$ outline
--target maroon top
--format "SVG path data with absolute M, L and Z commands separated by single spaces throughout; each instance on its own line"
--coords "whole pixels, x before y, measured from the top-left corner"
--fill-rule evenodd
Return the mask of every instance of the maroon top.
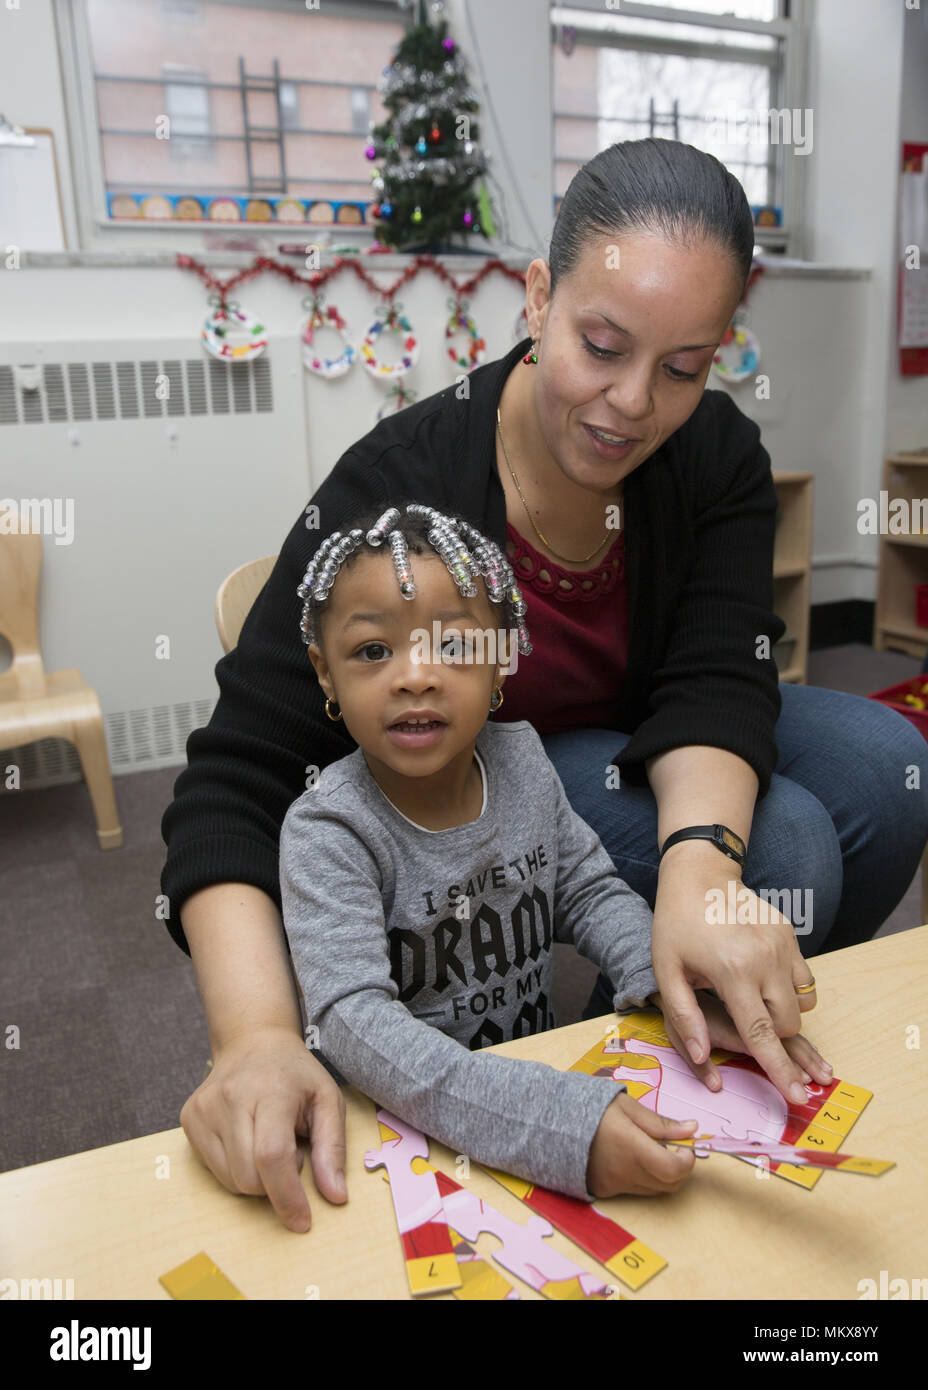
M 529 720 L 540 734 L 585 727 L 614 728 L 615 707 L 625 676 L 628 648 L 628 626 L 624 531 L 620 531 L 604 558 L 590 571 L 567 570 L 541 553 L 507 522 L 507 535 L 516 548 L 507 557 L 527 605 L 525 618 L 533 648 L 529 656 L 518 655 L 516 670 L 503 681 L 504 704 L 492 718 L 498 721 Z M 541 569 L 549 575 L 548 582 L 540 578 Z

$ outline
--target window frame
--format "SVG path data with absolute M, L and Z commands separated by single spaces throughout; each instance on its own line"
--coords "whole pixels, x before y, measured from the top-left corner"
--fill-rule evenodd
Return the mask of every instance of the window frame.
M 101 238 L 118 237 L 127 230 L 159 237 L 167 233 L 238 236 L 263 231 L 295 232 L 300 224 L 188 221 L 181 219 L 143 221 L 116 219 L 109 216 L 97 109 L 92 42 L 86 0 L 52 0 L 62 77 L 64 101 L 70 136 L 73 187 L 79 246 L 85 249 Z M 400 10 L 393 0 L 337 0 L 338 15 L 357 20 L 388 21 L 409 28 L 414 21 L 413 12 Z M 305 14 L 305 0 L 218 0 L 226 6 Z M 366 224 L 338 226 L 325 225 L 322 229 L 349 237 L 363 231 L 373 238 L 375 229 Z
M 689 10 L 660 4 L 637 3 L 633 0 L 621 0 L 614 12 L 615 16 L 761 34 L 781 39 L 783 56 L 775 99 L 775 109 L 808 109 L 806 53 L 810 18 L 808 0 L 778 0 L 778 16 L 770 21 L 738 18 L 730 14 L 710 14 L 695 7 Z M 755 227 L 755 242 L 763 248 L 794 256 L 801 255 L 803 238 L 804 170 L 797 168 L 797 158 L 784 158 L 784 145 L 771 145 L 782 192 L 782 225 L 777 228 Z M 559 22 L 553 19 L 556 10 L 588 11 L 602 16 L 602 0 L 551 0 L 552 76 L 552 187 L 556 186 L 554 150 L 558 116 L 554 102 L 553 56 Z M 648 37 L 636 38 L 633 43 L 593 28 L 584 31 L 577 25 L 576 43 L 655 51 Z M 731 45 L 703 45 L 699 55 L 731 61 Z M 552 195 L 552 206 L 556 208 L 558 193 Z M 669 45 L 679 44 L 679 40 L 668 40 Z

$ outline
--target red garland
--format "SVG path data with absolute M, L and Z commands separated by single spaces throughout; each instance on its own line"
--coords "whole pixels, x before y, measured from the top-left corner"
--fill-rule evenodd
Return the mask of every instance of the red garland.
M 765 269 L 764 265 L 754 264 L 749 274 L 742 297 L 739 303 L 745 305 L 749 293 L 755 281 L 763 275 Z
M 436 258 L 430 255 L 417 255 L 390 289 L 382 289 L 355 259 L 338 257 L 332 266 L 307 278 L 299 274 L 290 266 L 264 256 L 256 257 L 253 264 L 223 282 L 218 280 L 188 254 L 177 253 L 177 267 L 193 270 L 210 290 L 218 294 L 222 303 L 226 302 L 227 295 L 241 284 L 266 271 L 278 273 L 300 286 L 317 290 L 345 269 L 351 269 L 379 299 L 390 301 L 400 288 L 418 275 L 421 270 L 427 269 L 452 288 L 458 297 L 470 295 L 486 277 L 495 272 L 499 272 L 525 286 L 525 274 L 509 267 L 499 260 L 491 260 L 484 263 L 476 275 L 459 284 Z

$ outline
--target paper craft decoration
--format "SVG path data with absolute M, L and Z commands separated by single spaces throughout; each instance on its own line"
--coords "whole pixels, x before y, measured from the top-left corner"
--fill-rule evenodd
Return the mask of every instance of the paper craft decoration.
M 474 1242 L 482 1232 L 490 1232 L 502 1242 L 502 1248 L 492 1251 L 492 1259 L 551 1300 L 566 1301 L 610 1298 L 613 1291 L 598 1277 L 583 1269 L 545 1241 L 552 1233 L 552 1226 L 541 1217 L 532 1216 L 526 1225 L 521 1225 L 493 1208 L 442 1172 L 432 1168 L 442 1199 L 444 1214 L 450 1226 L 468 1242 Z
M 428 1158 L 428 1141 L 425 1136 L 385 1110 L 377 1110 L 382 1148 L 366 1152 L 364 1162 L 368 1170 L 386 1167 L 390 1182 L 390 1190 L 402 1243 L 410 1291 L 413 1296 L 450 1291 L 461 1287 L 462 1282 L 433 1170 L 423 1164 L 412 1167 L 412 1160 Z
M 893 1161 L 855 1156 L 842 1153 L 822 1153 L 784 1143 L 746 1141 L 714 1135 L 700 1135 L 689 1139 L 662 1141 L 669 1144 L 694 1147 L 698 1153 L 721 1152 L 737 1157 L 748 1155 L 770 1160 L 806 1166 L 878 1176 L 896 1166 Z
M 208 1301 L 245 1300 L 243 1295 L 205 1253 L 201 1252 L 190 1259 L 159 1277 L 159 1281 L 174 1299 L 185 1301 Z
M 224 303 L 216 296 L 210 296 L 210 303 L 212 307 L 204 322 L 201 332 L 201 340 L 206 351 L 213 357 L 235 364 L 241 364 L 261 355 L 266 349 L 268 340 L 264 323 L 245 312 L 234 299 Z
M 615 1221 L 601 1213 L 593 1205 L 487 1167 L 487 1172 L 536 1213 L 544 1218 L 634 1291 L 667 1266 L 667 1261 Z
M 623 1017 L 616 1031 L 596 1044 L 570 1068 L 593 1075 L 605 1075 L 626 1083 L 629 1094 L 660 1115 L 683 1120 L 696 1117 L 705 1133 L 755 1143 L 784 1143 L 826 1154 L 836 1154 L 873 1093 L 835 1078 L 827 1086 L 806 1085 L 807 1104 L 787 1103 L 752 1057 L 717 1049 L 710 1054 L 720 1071 L 723 1084 L 721 1092 L 713 1092 L 693 1075 L 686 1061 L 673 1049 L 658 1011 L 640 1011 Z M 810 1189 L 815 1186 L 823 1171 L 785 1161 L 738 1155 L 746 1162 L 767 1167 L 778 1176 Z

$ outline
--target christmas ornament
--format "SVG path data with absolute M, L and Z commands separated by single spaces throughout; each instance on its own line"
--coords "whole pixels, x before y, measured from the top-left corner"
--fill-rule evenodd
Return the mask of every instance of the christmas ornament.
M 377 310 L 377 318 L 366 334 L 360 348 L 362 363 L 371 375 L 379 379 L 399 379 L 414 366 L 418 358 L 418 344 L 409 321 L 401 311 L 402 304 L 380 304 Z M 403 355 L 397 363 L 390 365 L 378 360 L 374 349 L 379 347 L 379 340 L 385 329 L 395 335 L 403 335 Z
M 334 305 L 330 305 L 323 311 L 321 296 L 303 298 L 302 308 L 309 310 L 309 316 L 303 330 L 301 341 L 302 362 L 305 368 L 329 380 L 339 378 L 348 372 L 356 360 L 356 350 L 348 340 L 348 325 Z M 315 334 L 317 329 L 333 329 L 340 334 L 344 344 L 343 351 L 336 357 L 324 357 L 315 345 Z
M 387 394 L 377 412 L 376 417 L 378 423 L 389 414 L 395 414 L 416 399 L 416 394 L 403 386 L 403 382 L 399 381 Z
M 203 324 L 201 340 L 206 351 L 213 357 L 233 363 L 249 361 L 261 355 L 267 346 L 266 330 L 264 324 L 241 309 L 237 301 L 231 300 L 224 303 L 220 296 L 213 294 L 208 302 L 214 307 Z
M 496 229 L 491 210 L 491 205 L 485 183 L 481 181 L 478 197 L 478 205 L 480 212 L 480 223 L 482 231 L 487 238 L 493 238 L 496 234 Z
M 721 339 L 719 349 L 713 358 L 712 371 L 722 379 L 732 382 L 742 381 L 755 373 L 760 361 L 760 344 L 753 332 L 746 326 L 748 317 L 746 308 L 742 304 L 735 312 L 731 325 Z
M 448 355 L 455 366 L 468 372 L 483 362 L 486 342 L 479 334 L 473 318 L 467 313 L 468 301 L 451 298 L 446 302 L 451 314 L 445 329 L 445 337 Z M 467 357 L 448 342 L 463 328 L 469 335 L 470 341 L 467 347 Z

